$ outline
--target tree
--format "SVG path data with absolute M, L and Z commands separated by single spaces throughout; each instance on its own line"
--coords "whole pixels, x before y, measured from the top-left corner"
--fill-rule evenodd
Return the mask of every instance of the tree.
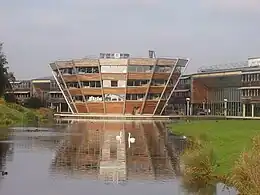
M 7 88 L 11 88 L 11 87 L 10 83 L 8 79 L 15 76 L 12 75 L 14 74 L 9 75 L 8 71 L 8 67 L 6 66 L 8 63 L 6 57 L 2 51 L 3 45 L 3 43 L 0 43 L 0 96 L 3 96 L 4 93 Z
M 30 98 L 25 102 L 24 106 L 28 108 L 38 109 L 38 108 L 42 107 L 42 103 L 40 99 L 36 97 L 32 97 Z

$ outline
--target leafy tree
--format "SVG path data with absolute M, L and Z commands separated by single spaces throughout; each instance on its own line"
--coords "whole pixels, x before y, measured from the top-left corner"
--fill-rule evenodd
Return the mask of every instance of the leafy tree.
M 4 96 L 2 95 L 8 90 L 12 92 L 12 85 L 11 87 L 10 81 L 13 82 L 15 81 L 15 78 L 14 73 L 10 72 L 8 72 L 8 66 L 6 66 L 8 63 L 5 55 L 2 51 L 3 45 L 3 43 L 0 43 L 0 96 Z
M 24 106 L 28 108 L 38 109 L 38 108 L 42 107 L 42 103 L 40 99 L 36 97 L 32 97 L 30 98 L 25 102 Z
M 2 51 L 2 49 L 3 43 L 0 43 L 0 95 L 1 97 L 4 93 L 7 86 L 9 82 L 8 81 L 8 76 L 7 78 L 8 72 L 8 67 L 5 66 L 8 64 L 8 63 L 6 59 L 6 57 Z

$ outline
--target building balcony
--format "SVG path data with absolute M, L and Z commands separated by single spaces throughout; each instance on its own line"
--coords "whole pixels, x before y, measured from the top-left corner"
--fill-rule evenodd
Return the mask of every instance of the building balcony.
M 260 86 L 260 81 L 253 81 L 247 82 L 249 81 L 245 82 L 247 81 L 242 81 L 242 87 L 247 87 Z

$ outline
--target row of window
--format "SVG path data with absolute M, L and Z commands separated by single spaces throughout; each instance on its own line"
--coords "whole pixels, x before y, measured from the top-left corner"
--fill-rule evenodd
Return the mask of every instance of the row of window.
M 125 97 L 125 94 L 104 94 L 105 100 L 106 101 L 124 101 L 125 99 L 128 100 L 135 100 L 140 101 L 144 100 L 145 96 L 145 94 L 127 94 Z M 98 102 L 103 101 L 103 99 L 101 95 L 86 95 L 84 96 L 86 100 L 86 101 L 91 102 Z M 159 100 L 161 94 L 148 94 L 147 99 L 148 100 Z M 82 102 L 84 101 L 83 96 L 79 95 L 77 96 L 72 96 L 73 101 L 78 102 Z M 169 94 L 165 94 L 162 98 L 163 99 L 167 99 L 169 96 Z
M 260 96 L 260 89 L 243 89 L 242 92 L 242 96 L 247 97 Z
M 131 66 L 111 65 L 104 65 L 102 66 L 101 67 L 101 73 L 128 73 L 126 72 L 132 73 L 130 72 L 135 73 L 137 72 L 142 73 L 152 73 L 154 68 L 154 66 L 146 66 L 142 65 L 138 66 L 135 65 Z M 80 74 L 99 73 L 99 68 L 97 67 L 78 67 L 76 68 L 64 68 L 60 69 L 61 74 L 66 75 Z M 172 67 L 171 65 L 167 65 L 161 66 L 163 65 L 159 66 L 156 66 L 155 68 L 155 72 L 158 73 L 169 73 L 172 71 Z
M 99 73 L 99 71 L 98 67 L 76 67 L 78 68 L 73 69 L 75 68 L 64 68 L 60 69 L 61 74 L 66 75 L 77 74 L 75 73 L 80 74 L 95 73 Z
M 63 97 L 62 93 L 51 93 L 49 94 L 50 98 L 63 98 Z
M 174 92 L 173 95 L 175 97 L 190 97 L 190 95 L 191 95 L 189 91 L 184 91 L 186 92 Z
M 253 74 L 246 74 L 242 75 L 242 82 L 258 81 L 260 81 L 260 73 L 255 73 Z
M 24 82 L 20 83 L 16 83 L 12 84 L 12 88 L 15 89 L 30 89 L 31 87 L 31 82 Z M 55 81 L 51 81 L 50 86 L 52 88 L 58 88 L 58 86 L 56 82 Z
M 66 83 L 68 88 L 80 88 L 80 86 L 81 84 L 81 87 L 86 88 L 90 87 L 91 88 L 100 88 L 101 86 L 101 85 L 100 81 L 81 81 L 79 86 L 79 83 L 77 82 L 68 82 Z
M 14 96 L 18 99 L 23 99 L 30 98 L 30 96 L 31 98 L 30 93 L 26 93 L 28 94 L 17 94 Z
M 67 87 L 70 88 L 80 88 L 80 86 L 81 84 L 81 87 L 86 88 L 90 87 L 91 88 L 100 88 L 101 86 L 101 82 L 99 81 L 81 81 L 80 84 L 78 82 L 67 82 Z M 124 80 L 103 80 L 103 87 L 125 87 L 126 81 Z M 149 81 L 150 80 L 128 80 L 127 82 L 127 86 L 131 87 L 132 86 L 144 86 L 148 85 Z M 151 84 L 151 86 L 162 86 L 167 84 L 167 80 L 162 80 L 158 79 L 160 80 L 153 80 Z M 172 86 L 173 84 L 173 80 L 170 80 L 169 82 L 169 86 Z
M 22 82 L 20 83 L 16 83 L 12 84 L 12 88 L 15 89 L 30 89 L 31 85 L 31 82 Z
M 19 99 L 30 98 L 31 96 L 31 94 L 29 93 L 25 93 L 27 94 L 15 94 L 15 97 Z M 49 98 L 63 98 L 63 97 L 62 93 L 50 93 L 49 96 Z

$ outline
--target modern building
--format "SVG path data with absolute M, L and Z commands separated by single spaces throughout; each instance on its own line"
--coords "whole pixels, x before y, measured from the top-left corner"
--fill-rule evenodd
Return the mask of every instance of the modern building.
M 176 87 L 184 69 L 186 68 L 189 61 L 188 59 L 172 58 L 156 58 L 154 51 L 149 51 L 149 58 L 132 58 L 129 54 L 119 53 L 101 53 L 99 58 L 88 58 L 63 61 L 57 61 L 50 64 L 53 75 L 69 107 L 70 111 L 74 114 L 111 114 L 134 115 L 162 115 Z
M 150 51 L 149 58 L 131 58 L 129 54 L 111 54 L 102 53 L 99 58 L 88 58 L 79 60 L 57 61 L 50 64 L 54 77 L 50 77 L 23 81 L 17 81 L 12 83 L 14 92 L 18 100 L 22 103 L 27 99 L 31 97 L 39 97 L 46 107 L 52 107 L 58 112 L 71 112 L 75 114 L 109 114 L 142 115 L 160 115 L 164 114 L 171 115 L 215 115 L 249 117 L 260 117 L 260 58 L 250 58 L 246 61 L 242 62 L 210 66 L 200 68 L 197 73 L 186 75 L 182 75 L 183 70 L 187 67 L 188 59 L 182 59 L 156 58 L 154 52 Z
M 186 114 L 191 115 L 205 114 L 230 116 L 253 117 L 260 116 L 259 94 L 260 82 L 260 58 L 249 58 L 247 62 L 233 63 L 220 65 L 204 68 L 200 68 L 198 72 L 190 76 L 190 90 L 191 92 L 190 97 L 186 97 Z
M 36 97 L 40 99 L 41 100 L 44 107 L 52 108 L 56 110 L 56 112 L 69 112 L 68 106 L 56 82 L 53 77 L 43 77 L 45 78 L 40 78 L 29 80 L 20 80 L 13 82 L 11 82 L 12 88 L 13 91 L 9 91 L 6 93 L 13 93 L 18 103 L 23 104 L 30 98 L 32 97 Z
M 29 80 L 20 80 L 22 81 L 17 81 L 11 82 L 13 92 L 9 91 L 6 93 L 14 93 L 15 96 L 17 101 L 21 104 L 23 104 L 26 100 L 30 98 L 32 94 L 31 93 L 31 81 Z

